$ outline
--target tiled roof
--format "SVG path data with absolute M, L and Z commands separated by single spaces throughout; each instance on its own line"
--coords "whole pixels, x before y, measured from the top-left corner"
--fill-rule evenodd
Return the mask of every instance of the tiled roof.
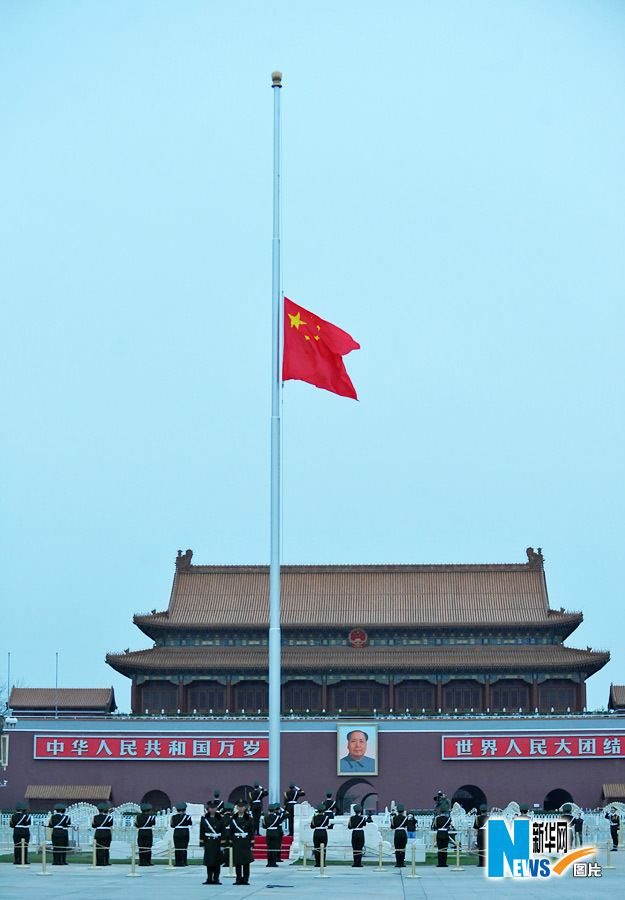
M 612 684 L 610 688 L 609 709 L 625 709 L 625 685 L 614 685 Z
M 603 786 L 603 797 L 609 800 L 625 800 L 625 783 L 605 783 Z
M 110 800 L 112 789 L 111 785 L 28 785 L 25 795 L 25 799 L 53 800 L 58 801 L 87 801 Z
M 16 711 L 38 711 L 58 709 L 64 711 L 96 711 L 109 712 L 116 708 L 113 688 L 61 688 L 57 690 L 53 688 L 23 688 L 13 687 L 10 694 L 9 707 Z
M 314 627 L 434 626 L 555 624 L 560 623 L 580 624 L 581 614 L 559 613 L 549 609 L 543 571 L 525 564 L 504 565 L 284 566 L 281 577 L 281 619 L 283 628 Z M 267 628 L 269 620 L 269 567 L 189 566 L 187 570 L 176 572 L 168 611 L 135 616 L 135 623 L 148 633 L 165 628 Z
M 333 672 L 337 673 L 360 672 L 404 672 L 408 674 L 453 672 L 550 671 L 582 671 L 589 674 L 598 670 L 609 661 L 609 654 L 565 647 L 558 645 L 461 646 L 373 648 L 357 649 L 320 647 L 300 648 L 282 647 L 281 672 Z M 220 672 L 240 673 L 259 672 L 266 673 L 268 668 L 268 648 L 234 648 L 156 647 L 151 649 L 120 654 L 108 654 L 106 660 L 115 669 L 125 675 L 153 672 L 185 673 L 198 672 L 209 674 Z

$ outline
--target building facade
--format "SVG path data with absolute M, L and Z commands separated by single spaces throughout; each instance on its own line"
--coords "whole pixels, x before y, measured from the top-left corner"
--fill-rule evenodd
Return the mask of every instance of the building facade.
M 582 614 L 549 607 L 542 552 L 528 548 L 526 564 L 467 565 L 284 566 L 281 577 L 282 659 L 282 710 L 298 714 L 367 716 L 399 710 L 414 713 L 554 712 L 583 711 L 586 705 L 586 679 L 609 661 L 609 653 L 568 647 L 564 642 L 583 620 Z M 193 566 L 191 550 L 178 556 L 169 606 L 165 611 L 134 615 L 134 622 L 155 644 L 150 650 L 107 654 L 111 667 L 132 679 L 132 710 L 134 714 L 150 713 L 181 714 L 268 713 L 268 684 L 269 569 L 262 566 Z

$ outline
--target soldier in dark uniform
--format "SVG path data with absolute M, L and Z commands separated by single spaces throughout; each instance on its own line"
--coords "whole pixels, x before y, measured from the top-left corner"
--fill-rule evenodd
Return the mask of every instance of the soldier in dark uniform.
M 436 831 L 436 841 L 438 853 L 437 867 L 447 867 L 447 857 L 449 842 L 449 831 L 452 827 L 451 816 L 449 810 L 449 801 L 441 800 L 438 811 L 434 818 L 432 825 L 432 829 Z
M 395 867 L 405 867 L 405 850 L 407 843 L 407 827 L 408 817 L 405 813 L 405 808 L 403 804 L 398 804 L 396 813 L 391 819 L 391 828 L 394 832 L 394 844 L 396 860 Z
M 571 804 L 567 803 L 562 806 L 561 818 L 566 820 L 567 826 L 567 851 L 571 849 L 573 845 L 573 817 Z
M 96 866 L 101 867 L 110 865 L 110 847 L 112 839 L 113 816 L 109 811 L 109 806 L 105 803 L 98 803 L 98 814 L 92 818 L 92 827 L 95 829 L 94 836 L 96 843 Z
M 219 789 L 214 789 L 213 796 L 217 804 L 216 809 L 216 815 L 220 816 L 223 815 L 225 806 L 224 801 L 220 800 L 220 795 L 221 793 Z
M 263 801 L 264 797 L 268 796 L 268 792 L 255 780 L 253 788 L 249 795 L 249 797 L 254 825 L 255 835 L 260 834 L 260 822 L 263 811 Z
M 285 814 L 278 803 L 269 804 L 268 811 L 263 818 L 263 826 L 266 832 L 267 858 L 267 867 L 277 867 L 280 860 L 283 834 L 282 823 Z
M 610 812 L 605 814 L 605 817 L 609 822 L 611 838 L 613 844 L 612 851 L 617 851 L 618 849 L 620 822 L 620 818 L 618 815 L 616 806 L 612 806 Z
M 21 841 L 24 840 L 24 864 L 28 864 L 28 847 L 30 839 L 30 835 L 31 817 L 28 813 L 26 804 L 22 802 L 18 802 L 15 807 L 15 811 L 12 815 L 9 824 L 11 829 L 13 829 L 14 855 L 14 865 L 21 865 L 22 861 Z
M 69 844 L 69 839 L 68 830 L 72 827 L 70 818 L 66 813 L 66 805 L 58 802 L 55 806 L 55 813 L 51 814 L 47 827 L 52 828 L 53 865 L 67 865 L 66 855 Z
M 325 846 L 327 854 L 328 836 L 328 830 L 333 828 L 332 820 L 333 816 L 332 812 L 327 810 L 324 803 L 317 805 L 317 810 L 312 819 L 310 826 L 313 830 L 313 840 L 315 861 L 314 866 L 320 868 L 320 861 L 321 853 L 320 848 L 322 844 Z
M 200 821 L 199 838 L 199 844 L 204 850 L 203 862 L 207 870 L 207 877 L 204 884 L 221 884 L 219 877 L 224 843 L 223 838 L 224 825 L 222 816 L 217 815 L 217 809 L 219 801 L 215 798 L 206 802 L 207 811 Z
M 520 804 L 519 809 L 520 810 L 518 816 L 515 816 L 515 818 L 525 818 L 530 819 L 529 812 L 529 806 L 526 804 Z
M 294 834 L 294 811 L 295 805 L 300 797 L 305 797 L 305 792 L 301 790 L 294 782 L 290 782 L 288 790 L 284 792 L 284 797 L 285 819 L 287 823 L 287 834 L 292 835 Z
M 333 819 L 337 813 L 337 802 L 332 795 L 332 791 L 326 791 L 326 798 L 323 805 L 326 812 L 330 813 Z
M 235 867 L 236 877 L 235 884 L 248 886 L 250 866 L 254 859 L 253 852 L 255 834 L 253 820 L 247 809 L 246 801 L 240 798 L 237 802 L 236 815 L 232 817 L 229 827 L 229 837 L 232 843 L 233 851 L 233 862 Z
M 478 866 L 482 867 L 486 866 L 486 831 L 488 819 L 488 808 L 486 804 L 480 804 L 478 815 L 475 817 L 473 827 L 476 832 L 478 853 Z
M 187 850 L 189 842 L 190 834 L 189 830 L 192 825 L 192 818 L 186 813 L 187 803 L 181 803 L 176 805 L 177 813 L 171 816 L 170 823 L 173 830 L 173 840 L 175 851 L 175 867 L 187 867 Z
M 137 843 L 139 850 L 139 866 L 152 866 L 151 855 L 151 850 L 153 843 L 153 828 L 157 818 L 151 813 L 152 807 L 150 803 L 141 803 L 141 812 L 135 817 L 135 825 L 138 830 Z
M 353 862 L 352 867 L 362 867 L 362 857 L 364 853 L 365 841 L 365 828 L 366 824 L 372 822 L 371 816 L 364 813 L 361 805 L 354 805 L 354 814 L 349 818 L 348 825 L 348 829 L 352 831 L 351 839 L 353 854 Z

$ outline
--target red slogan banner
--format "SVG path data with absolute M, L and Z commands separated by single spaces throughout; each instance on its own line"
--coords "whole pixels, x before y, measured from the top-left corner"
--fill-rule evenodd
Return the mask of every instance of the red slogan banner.
M 442 759 L 450 760 L 469 759 L 473 760 L 498 759 L 566 759 L 620 757 L 625 756 L 625 733 L 605 735 L 538 734 L 496 735 L 483 736 L 467 735 L 447 735 L 442 737 Z
M 51 735 L 36 735 L 34 739 L 34 758 L 38 759 L 159 760 L 268 760 L 268 738 L 251 736 L 206 736 L 182 737 L 173 735 L 150 737 L 128 735 L 120 736 L 103 735 L 78 737 L 55 734 Z

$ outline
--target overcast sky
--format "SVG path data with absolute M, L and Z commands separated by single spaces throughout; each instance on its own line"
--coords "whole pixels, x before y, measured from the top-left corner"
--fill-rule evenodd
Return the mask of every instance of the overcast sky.
M 132 0 L 121 3 L 3 0 L 0 9 L 2 256 L 2 608 L 0 670 L 10 651 L 13 682 L 53 687 L 55 652 L 60 652 L 60 686 L 114 686 L 120 708 L 129 709 L 129 682 L 104 664 L 105 652 L 151 646 L 132 623 L 133 613 L 167 608 L 177 550 L 193 548 L 195 563 L 268 563 L 271 286 L 272 69 L 283 69 L 283 271 L 286 296 L 348 331 L 363 347 L 346 358 L 359 403 L 292 381 L 284 390 L 284 563 L 429 563 L 524 562 L 526 546 L 543 547 L 551 606 L 584 611 L 584 622 L 567 644 L 611 650 L 612 662 L 588 682 L 589 706 L 606 706 L 610 682 L 625 684 L 625 621 L 622 598 L 624 480 L 623 365 L 625 206 L 625 5 L 607 0 L 286 3 Z

